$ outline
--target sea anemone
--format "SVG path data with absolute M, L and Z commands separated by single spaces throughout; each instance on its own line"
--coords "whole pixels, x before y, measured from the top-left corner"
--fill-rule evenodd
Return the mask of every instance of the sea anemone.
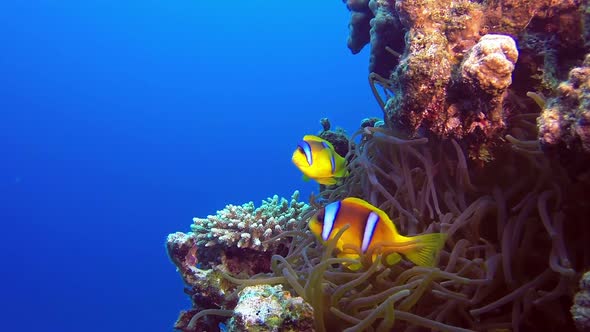
M 385 128 L 365 127 L 354 135 L 366 137 L 349 151 L 350 175 L 341 186 L 324 190 L 320 195 L 329 202 L 351 196 L 360 197 L 379 207 L 391 216 L 402 234 L 411 235 L 427 232 L 444 232 L 449 236 L 436 267 L 418 267 L 404 261 L 392 267 L 386 267 L 379 261 L 362 260 L 364 268 L 359 271 L 349 271 L 340 264 L 350 259 L 334 258 L 335 242 L 344 229 L 326 245 L 319 244 L 305 228 L 305 218 L 301 220 L 296 232 L 279 235 L 294 237 L 286 256 L 273 255 L 271 265 L 272 273 L 258 275 L 246 281 L 225 275 L 232 282 L 242 285 L 281 283 L 311 304 L 314 310 L 316 331 L 340 330 L 345 331 L 377 330 L 386 331 L 391 329 L 412 331 L 419 327 L 444 331 L 488 330 L 506 328 L 515 331 L 564 326 L 573 327 L 568 310 L 574 287 L 584 266 L 589 266 L 590 248 L 583 240 L 589 238 L 588 224 L 581 222 L 590 208 L 579 199 L 585 189 L 571 182 L 561 167 L 541 154 L 526 129 L 527 116 L 513 119 L 515 129 L 507 139 L 507 144 L 495 160 L 482 169 L 468 165 L 464 150 L 455 140 L 431 141 L 425 138 L 404 140 Z

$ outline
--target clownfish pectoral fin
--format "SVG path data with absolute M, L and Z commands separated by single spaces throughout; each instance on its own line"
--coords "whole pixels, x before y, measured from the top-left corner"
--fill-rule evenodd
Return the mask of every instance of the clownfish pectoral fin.
M 385 264 L 388 266 L 392 266 L 396 264 L 400 261 L 401 261 L 401 255 L 400 255 L 397 253 L 391 253 L 385 257 Z
M 333 185 L 338 183 L 338 181 L 336 178 L 330 177 L 326 177 L 322 178 L 315 178 L 315 179 L 319 184 L 326 185 Z
M 353 264 L 347 263 L 343 263 L 343 266 L 347 268 L 348 270 L 353 271 L 357 271 L 361 269 L 362 268 L 362 264 L 360 263 L 351 263 Z
M 342 265 L 349 270 L 353 271 L 357 271 L 362 268 L 362 263 L 360 262 L 360 258 L 358 254 L 353 253 L 349 253 L 341 252 L 336 256 L 339 258 L 346 258 L 351 259 L 358 260 L 358 263 L 355 263 L 343 262 Z
M 440 250 L 443 247 L 446 240 L 446 234 L 440 233 L 432 233 L 412 237 L 412 241 L 414 242 L 413 248 L 404 253 L 407 258 L 408 259 L 415 264 L 421 266 L 433 266 Z

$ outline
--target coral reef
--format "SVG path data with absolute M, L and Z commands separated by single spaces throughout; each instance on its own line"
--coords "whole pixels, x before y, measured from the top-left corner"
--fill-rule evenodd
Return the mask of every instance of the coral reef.
M 574 177 L 590 180 L 590 170 L 588 166 L 590 162 L 590 55 L 587 55 L 582 66 L 571 70 L 568 81 L 560 83 L 557 89 L 557 96 L 545 100 L 545 106 L 538 118 L 539 138 L 543 150 L 552 154 L 556 154 L 558 158 L 569 170 Z
M 582 277 L 579 284 L 580 290 L 575 296 L 573 305 L 571 309 L 572 316 L 578 330 L 584 332 L 590 331 L 590 272 L 586 272 Z
M 384 114 L 384 121 L 374 118 L 363 120 L 359 129 L 351 138 L 339 130 L 331 131 L 329 119 L 322 119 L 320 136 L 332 142 L 340 155 L 347 155 L 349 175 L 337 186 L 321 187 L 319 196 L 312 196 L 310 209 L 293 197 L 291 204 L 275 197 L 256 210 L 253 205 L 231 206 L 205 219 L 195 219 L 191 234 L 175 233 L 168 236 L 167 250 L 187 286 L 185 292 L 192 298 L 194 308 L 181 314 L 175 328 L 184 331 L 215 330 L 222 321 L 228 330 L 401 331 L 503 331 L 588 330 L 588 271 L 590 267 L 590 223 L 586 222 L 590 211 L 590 158 L 589 103 L 590 55 L 582 62 L 590 44 L 590 9 L 586 0 L 520 0 L 344 0 L 352 14 L 348 46 L 354 53 L 371 43 L 369 84 Z M 405 260 L 389 267 L 368 253 L 357 260 L 336 257 L 337 244 L 346 228 L 340 229 L 331 240 L 320 244 L 306 227 L 310 215 L 323 204 L 357 196 L 388 213 L 402 235 L 443 232 L 448 238 L 435 267 L 418 267 Z M 357 272 L 346 268 L 352 263 L 363 266 Z
M 227 325 L 227 332 L 249 332 L 278 331 L 293 332 L 297 331 L 306 332 L 314 331 L 313 326 L 313 309 L 299 297 L 291 297 L 290 293 L 283 291 L 281 285 L 272 286 L 268 285 L 259 285 L 255 286 L 245 287 L 239 294 L 239 299 L 233 311 L 232 316 Z
M 582 32 L 589 13 L 585 10 L 587 3 L 580 0 L 553 1 L 511 0 L 477 1 L 461 0 L 372 0 L 368 2 L 347 0 L 347 6 L 352 13 L 349 46 L 354 53 L 360 45 L 366 44 L 366 19 L 355 19 L 359 15 L 369 16 L 368 6 L 373 17 L 369 22 L 371 50 L 370 69 L 370 81 L 376 97 L 383 110 L 387 126 L 406 138 L 430 137 L 434 139 L 455 138 L 467 147 L 471 159 L 488 162 L 493 159 L 493 151 L 503 144 L 502 136 L 506 129 L 506 120 L 511 114 L 512 107 L 506 99 L 512 76 L 514 77 L 514 90 L 522 95 L 529 91 L 547 92 L 556 86 L 557 79 L 584 51 L 588 35 Z M 511 38 L 522 44 L 520 57 Z M 374 86 L 380 84 L 386 94 L 384 99 Z

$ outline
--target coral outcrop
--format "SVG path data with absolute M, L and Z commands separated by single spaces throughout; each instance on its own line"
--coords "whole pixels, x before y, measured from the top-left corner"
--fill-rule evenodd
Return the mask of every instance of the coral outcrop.
M 347 43 L 349 48 L 353 54 L 359 53 L 365 45 L 370 43 L 371 47 L 369 66 L 369 71 L 383 76 L 388 75 L 397 63 L 396 59 L 399 57 L 398 50 L 403 50 L 404 40 L 402 26 L 395 11 L 394 2 L 381 0 L 343 0 L 346 4 L 347 8 L 351 11 L 351 17 L 349 25 L 350 34 Z
M 351 17 L 349 25 L 350 34 L 347 43 L 348 47 L 354 55 L 359 53 L 365 45 L 367 45 L 370 41 L 370 21 L 374 16 L 369 7 L 369 0 L 343 0 L 347 7 L 351 12 Z

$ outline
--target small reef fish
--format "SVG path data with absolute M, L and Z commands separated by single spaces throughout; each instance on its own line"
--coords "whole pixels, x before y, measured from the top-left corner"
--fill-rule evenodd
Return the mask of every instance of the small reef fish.
M 317 136 L 311 135 L 305 135 L 298 145 L 292 156 L 292 161 L 300 170 L 304 175 L 305 180 L 313 179 L 319 183 L 325 185 L 332 185 L 338 183 L 338 180 L 348 175 L 346 167 L 346 160 L 336 152 L 331 143 Z
M 393 222 L 385 212 L 365 201 L 358 198 L 350 197 L 326 205 L 312 216 L 308 224 L 310 231 L 323 242 L 330 240 L 337 234 L 339 230 L 348 224 L 350 226 L 339 239 L 336 246 L 340 251 L 338 257 L 343 258 L 360 259 L 360 254 L 371 253 L 373 262 L 381 252 L 386 255 L 383 260 L 385 264 L 390 266 L 399 262 L 402 254 L 414 264 L 422 266 L 433 266 L 436 258 L 446 239 L 446 233 L 433 233 L 414 236 L 404 236 L 399 234 Z M 362 264 L 344 264 L 348 269 L 357 270 L 361 268 Z

